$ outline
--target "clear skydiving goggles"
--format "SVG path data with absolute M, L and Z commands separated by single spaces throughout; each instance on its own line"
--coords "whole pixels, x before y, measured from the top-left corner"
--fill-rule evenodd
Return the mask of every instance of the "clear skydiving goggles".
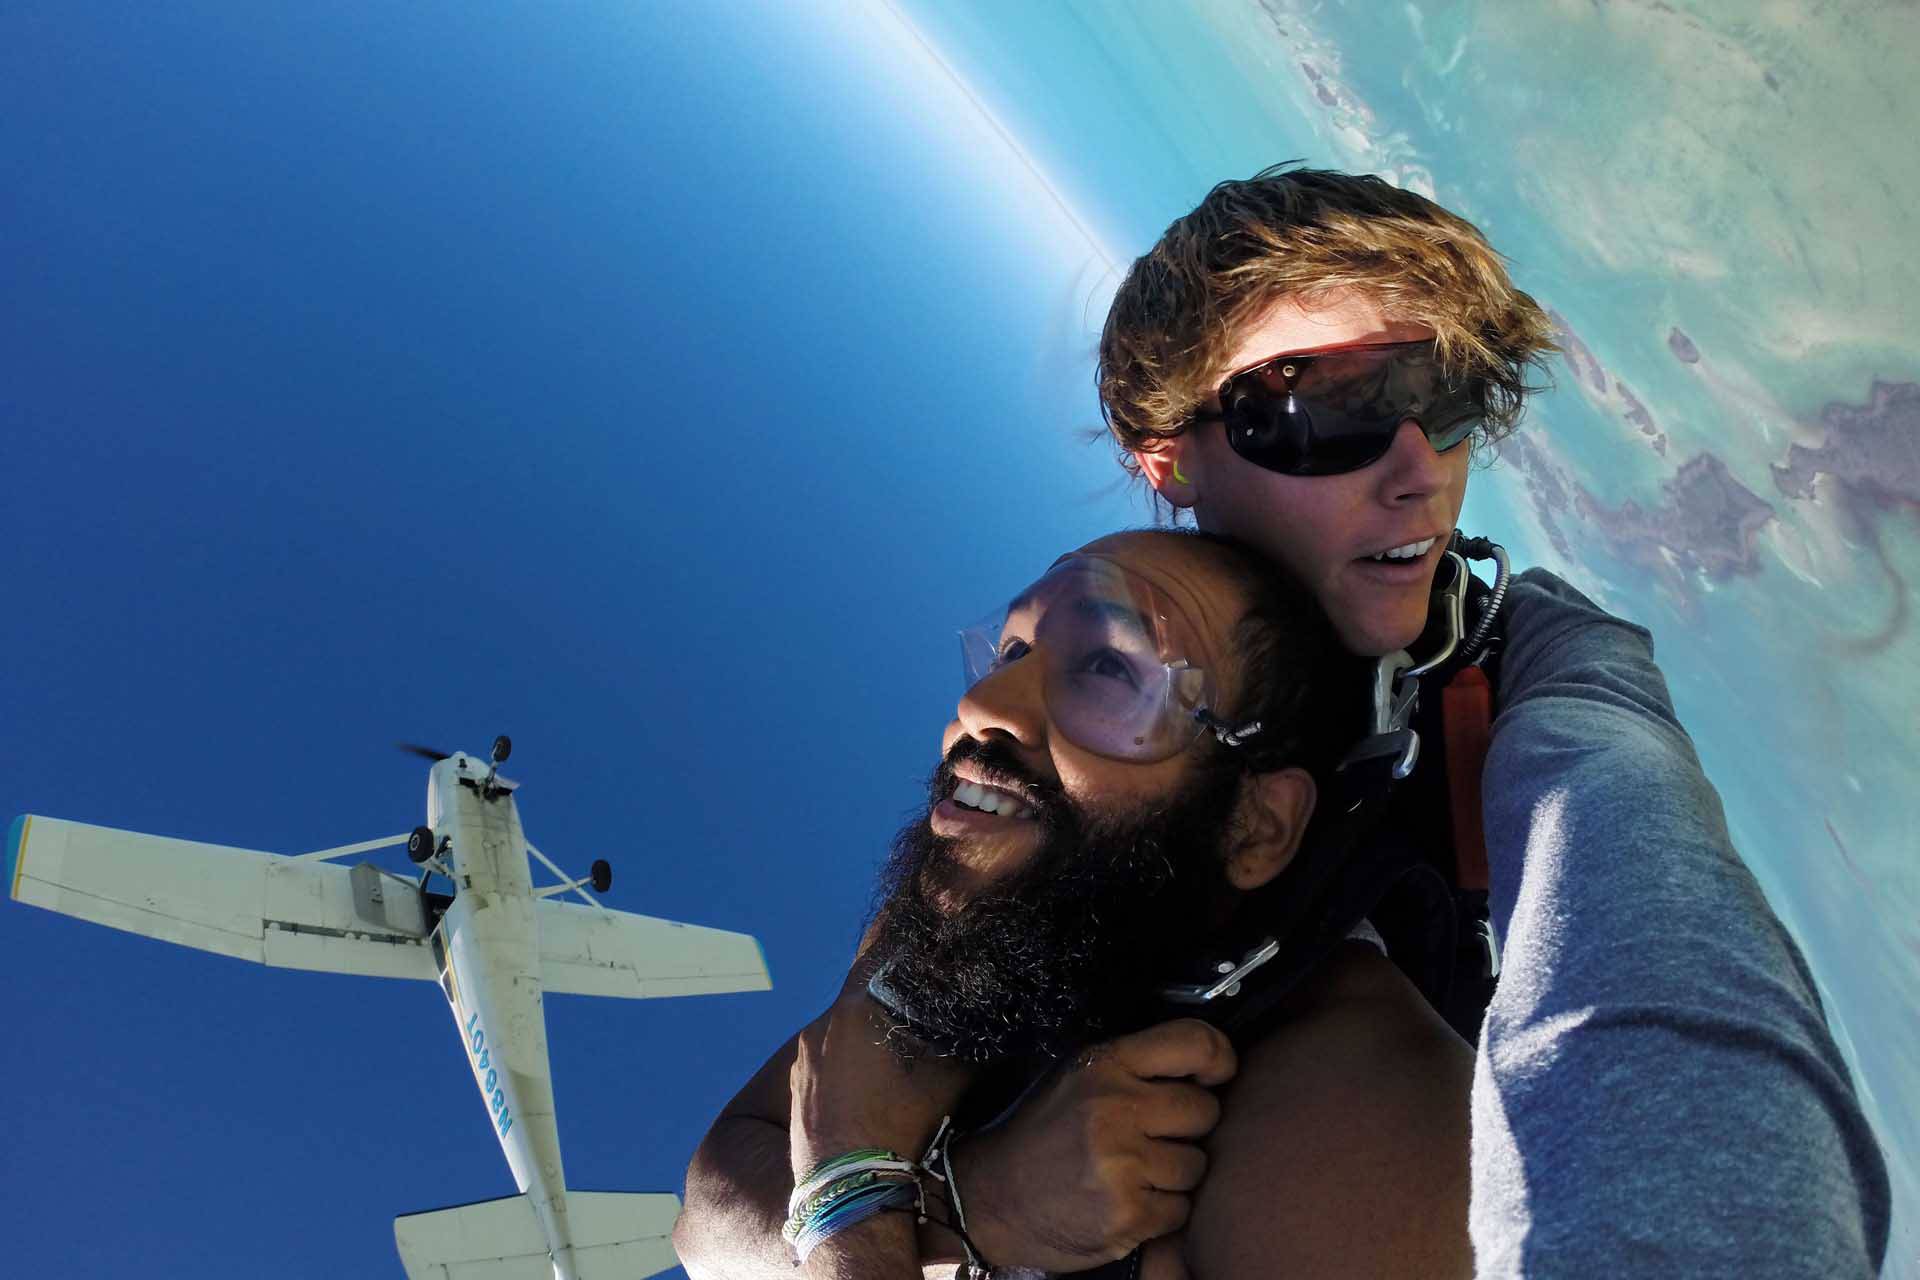
M 1068 741 L 1094 754 L 1128 762 L 1149 763 L 1168 759 L 1187 749 L 1206 731 L 1231 748 L 1261 730 L 1258 722 L 1235 726 L 1216 718 L 1212 709 L 1216 692 L 1205 638 L 1169 592 L 1106 557 L 1078 553 L 1065 557 L 1002 610 L 961 633 L 965 689 L 1016 661 L 1042 664 L 1045 706 L 1051 723 Z

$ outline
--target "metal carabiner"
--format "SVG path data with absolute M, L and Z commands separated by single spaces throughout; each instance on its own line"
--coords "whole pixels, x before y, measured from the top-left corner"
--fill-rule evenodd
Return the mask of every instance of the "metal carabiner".
M 1448 586 L 1435 588 L 1428 617 L 1433 618 L 1435 611 L 1445 625 L 1439 646 L 1425 661 L 1411 667 L 1403 674 L 1402 679 L 1413 680 L 1434 670 L 1454 655 L 1465 635 L 1465 601 L 1470 571 L 1463 556 L 1450 549 L 1443 554 L 1443 563 L 1450 563 L 1454 571 Z
M 1374 670 L 1371 732 L 1343 757 L 1340 770 L 1368 761 L 1390 759 L 1389 774 L 1397 782 L 1411 775 L 1419 756 L 1420 738 L 1409 726 L 1418 702 L 1420 677 L 1440 666 L 1456 652 L 1464 632 L 1465 595 L 1469 572 L 1464 558 L 1450 549 L 1443 556 L 1453 569 L 1449 584 L 1433 592 L 1433 605 L 1445 626 L 1439 648 L 1419 663 L 1404 649 L 1377 659 Z
M 1338 766 L 1340 772 L 1365 762 L 1388 759 L 1391 779 L 1398 781 L 1409 776 L 1417 762 L 1420 744 L 1418 735 L 1409 726 L 1417 700 L 1418 680 L 1405 678 L 1413 663 L 1411 657 L 1402 650 L 1379 658 L 1374 667 L 1371 732 L 1349 751 Z

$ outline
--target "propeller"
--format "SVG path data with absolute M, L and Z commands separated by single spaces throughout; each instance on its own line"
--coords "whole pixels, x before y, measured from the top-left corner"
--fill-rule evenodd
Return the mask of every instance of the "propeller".
M 405 742 L 400 742 L 395 745 L 402 751 L 435 762 L 443 761 L 449 758 L 451 753 L 442 752 L 433 748 L 418 744 Z

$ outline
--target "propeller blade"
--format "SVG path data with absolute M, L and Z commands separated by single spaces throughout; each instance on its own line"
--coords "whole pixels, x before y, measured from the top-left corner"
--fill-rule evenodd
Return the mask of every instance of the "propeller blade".
M 419 744 L 404 742 L 400 742 L 395 745 L 403 751 L 431 761 L 438 762 L 450 758 L 450 754 Z

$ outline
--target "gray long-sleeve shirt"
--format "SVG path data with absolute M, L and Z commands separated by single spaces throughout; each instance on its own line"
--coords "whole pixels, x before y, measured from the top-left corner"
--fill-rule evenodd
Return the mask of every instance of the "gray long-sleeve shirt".
M 1890 1195 L 1884 1161 L 1827 1024 L 1807 964 L 1731 845 L 1720 802 L 1676 716 L 1647 631 L 1607 614 L 1554 575 L 1535 570 L 1516 576 L 1483 791 L 1492 922 L 1503 947 L 1503 970 L 1481 1036 L 1474 1079 L 1471 1226 L 1479 1276 L 1654 1276 L 1827 1277 L 1876 1275 L 1887 1249 Z

